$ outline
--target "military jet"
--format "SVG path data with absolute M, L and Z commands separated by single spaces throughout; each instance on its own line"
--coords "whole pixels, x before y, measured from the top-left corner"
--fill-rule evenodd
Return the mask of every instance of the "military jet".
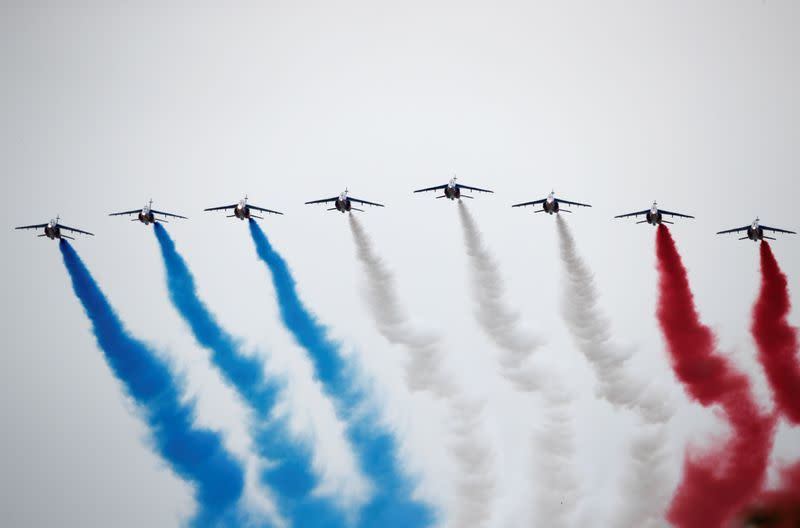
M 763 239 L 776 240 L 775 238 L 765 235 L 764 232 L 766 231 L 789 234 L 796 234 L 795 232 L 787 230 L 765 226 L 760 224 L 760 219 L 756 218 L 751 225 L 717 232 L 717 234 L 721 234 L 746 232 L 746 236 L 739 238 L 739 240 L 744 240 L 749 239 L 755 242 Z
M 37 229 L 44 228 L 44 233 L 37 236 L 40 237 L 47 237 L 52 240 L 65 238 L 66 239 L 74 240 L 74 238 L 63 233 L 62 230 L 92 236 L 95 234 L 89 232 L 67 226 L 60 224 L 60 218 L 58 215 L 55 219 L 51 219 L 49 222 L 41 224 L 22 226 L 17 227 L 14 229 Z
M 337 210 L 343 213 L 353 211 L 365 212 L 363 210 L 352 206 L 353 203 L 369 205 L 380 207 L 384 207 L 383 204 L 368 201 L 354 198 L 349 196 L 349 192 L 346 188 L 338 197 L 334 197 L 305 202 L 305 204 L 316 204 L 333 202 L 335 207 L 328 208 L 327 211 Z
M 115 216 L 137 214 L 136 218 L 131 219 L 131 221 L 140 221 L 145 225 L 154 224 L 157 222 L 163 222 L 167 223 L 168 221 L 162 218 L 157 218 L 156 214 L 167 217 L 186 219 L 186 217 L 170 213 L 160 211 L 152 209 L 152 198 L 148 203 L 140 209 L 113 213 L 110 213 L 109 216 Z
M 572 212 L 571 210 L 565 209 L 561 209 L 560 204 L 584 207 L 590 207 L 592 205 L 555 198 L 554 191 L 551 191 L 547 197 L 543 199 L 511 205 L 514 207 L 518 207 L 542 205 L 542 209 L 536 210 L 533 212 L 536 213 L 545 212 L 551 214 L 562 212 Z
M 493 193 L 493 191 L 485 189 L 464 185 L 457 182 L 457 177 L 454 176 L 447 184 L 421 189 L 415 190 L 414 193 L 443 190 L 443 194 L 439 196 L 436 196 L 437 199 L 446 198 L 453 200 L 464 198 L 474 199 L 473 197 L 468 195 L 462 195 L 462 190 L 475 191 L 480 192 Z
M 248 197 L 246 196 L 236 204 L 235 204 L 204 209 L 204 211 L 219 211 L 233 209 L 233 214 L 226 216 L 230 218 L 234 217 L 243 220 L 252 218 L 259 219 L 263 219 L 263 217 L 253 214 L 253 211 L 282 215 L 283 213 L 276 211 L 255 206 L 247 203 Z
M 695 217 L 688 215 L 665 210 L 658 208 L 657 202 L 654 201 L 650 209 L 616 216 L 614 218 L 634 217 L 642 215 L 645 215 L 645 220 L 636 222 L 637 224 L 648 223 L 655 226 L 662 223 L 672 224 L 675 222 L 664 220 L 662 215 L 669 215 L 674 217 L 691 218 Z

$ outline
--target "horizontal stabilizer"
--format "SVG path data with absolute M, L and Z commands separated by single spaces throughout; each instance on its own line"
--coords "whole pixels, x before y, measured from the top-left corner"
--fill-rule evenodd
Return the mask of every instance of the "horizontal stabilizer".
M 636 224 L 640 224 L 648 222 L 646 221 L 648 220 L 643 220 L 641 221 L 637 221 Z
M 442 198 L 446 198 L 446 195 L 440 195 L 442 196 L 437 196 L 436 199 Z
M 674 222 L 665 220 L 662 219 L 662 223 L 670 224 L 674 224 Z
M 742 237 L 737 240 L 746 240 L 750 237 L 744 236 L 746 237 Z
M 764 235 L 763 238 L 766 239 L 772 240 L 776 240 L 776 238 L 772 237 L 771 237 Z
M 473 196 L 465 195 L 461 195 L 460 198 L 474 199 L 474 197 Z

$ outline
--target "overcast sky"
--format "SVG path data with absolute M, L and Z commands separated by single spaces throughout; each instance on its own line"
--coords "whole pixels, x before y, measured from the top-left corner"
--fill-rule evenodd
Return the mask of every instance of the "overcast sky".
M 97 233 L 73 244 L 133 334 L 160 349 L 198 403 L 198 422 L 223 432 L 227 446 L 244 461 L 250 455 L 242 404 L 220 378 L 170 303 L 153 228 L 106 214 L 154 202 L 154 207 L 191 217 L 166 226 L 195 275 L 201 295 L 226 328 L 291 380 L 287 404 L 299 434 L 321 432 L 320 459 L 328 484 L 344 502 L 363 492 L 330 405 L 309 378 L 309 363 L 280 323 L 269 275 L 255 254 L 246 224 L 201 209 L 236 202 L 247 192 L 253 204 L 285 212 L 260 224 L 294 270 L 302 298 L 375 380 L 386 421 L 397 429 L 407 469 L 418 478 L 420 496 L 448 512 L 453 507 L 452 470 L 441 461 L 443 430 L 424 395 L 409 396 L 402 385 L 401 356 L 375 331 L 360 292 L 364 281 L 345 216 L 302 202 L 336 195 L 347 186 L 355 197 L 386 203 L 359 218 L 396 278 L 405 307 L 426 326 L 442 333 L 452 376 L 485 406 L 501 500 L 492 508 L 491 527 L 511 526 L 526 500 L 528 437 L 540 418 L 537 405 L 509 388 L 496 369 L 497 350 L 476 325 L 457 204 L 410 191 L 446 182 L 456 172 L 463 183 L 495 190 L 467 203 L 501 268 L 511 305 L 520 311 L 528 328 L 547 337 L 541 358 L 554 365 L 577 396 L 576 463 L 584 492 L 581 514 L 600 526 L 620 492 L 617 483 L 635 421 L 594 397 L 595 378 L 570 339 L 559 312 L 562 278 L 554 218 L 509 206 L 554 191 L 564 198 L 593 204 L 567 217 L 582 255 L 593 269 L 616 340 L 637 347 L 632 366 L 638 375 L 663 382 L 681 408 L 669 427 L 676 484 L 686 442 L 704 442 L 721 427 L 711 412 L 689 402 L 672 374 L 655 319 L 654 228 L 611 217 L 659 204 L 698 217 L 671 227 L 689 271 L 702 319 L 717 331 L 722 347 L 752 378 L 765 405 L 770 399 L 749 332 L 750 311 L 759 283 L 757 245 L 713 234 L 761 218 L 765 224 L 797 230 L 800 163 L 800 4 L 792 0 L 606 2 L 274 2 L 224 9 L 98 7 L 37 9 L 4 5 L 0 12 L 0 172 L 2 184 L 2 339 L 0 371 L 0 524 L 11 526 L 170 526 L 192 513 L 191 492 L 148 447 L 146 429 L 105 363 L 53 242 L 11 228 L 61 215 L 63 223 Z M 772 245 L 795 293 L 800 285 L 800 238 L 787 235 Z M 799 457 L 800 432 L 781 426 L 774 457 Z M 248 486 L 253 504 L 269 496 Z

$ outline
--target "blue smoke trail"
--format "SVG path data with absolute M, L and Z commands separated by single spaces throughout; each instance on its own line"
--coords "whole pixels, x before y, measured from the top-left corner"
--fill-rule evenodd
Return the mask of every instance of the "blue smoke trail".
M 401 528 L 428 526 L 433 522 L 433 514 L 429 507 L 411 499 L 411 483 L 396 467 L 397 451 L 394 438 L 377 425 L 378 419 L 373 409 L 368 413 L 359 414 L 358 418 L 351 420 L 355 410 L 366 402 L 364 395 L 356 388 L 358 384 L 352 369 L 340 354 L 339 345 L 327 339 L 327 331 L 304 306 L 297 293 L 295 282 L 286 262 L 272 247 L 265 234 L 254 220 L 249 220 L 249 226 L 258 256 L 267 264 L 277 296 L 282 320 L 295 339 L 310 355 L 318 377 L 329 396 L 333 398 L 340 416 L 346 421 L 348 437 L 355 448 L 362 469 L 375 485 L 372 498 L 361 513 L 359 525 L 364 527 Z
M 285 419 L 273 419 L 271 415 L 281 386 L 266 379 L 264 365 L 258 358 L 241 355 L 238 341 L 222 328 L 197 294 L 194 278 L 185 261 L 177 251 L 174 242 L 164 227 L 157 223 L 154 227 L 167 273 L 167 284 L 172 303 L 191 329 L 197 341 L 211 352 L 211 359 L 226 379 L 257 415 L 257 424 L 253 429 L 254 440 L 260 455 L 272 462 L 261 480 L 274 491 L 280 512 L 296 527 L 314 527 L 335 528 L 343 525 L 343 516 L 335 511 L 330 502 L 313 496 L 317 481 L 312 472 L 310 448 L 291 442 Z
M 180 477 L 193 484 L 198 509 L 191 524 L 198 527 L 236 524 L 239 515 L 236 506 L 244 487 L 244 477 L 242 468 L 225 449 L 217 433 L 193 427 L 193 406 L 180 404 L 180 393 L 167 368 L 147 345 L 129 335 L 122 323 L 77 253 L 67 241 L 61 240 L 59 246 L 74 289 L 92 323 L 96 339 L 116 377 L 122 381 L 127 392 L 136 402 L 150 428 L 157 451 Z

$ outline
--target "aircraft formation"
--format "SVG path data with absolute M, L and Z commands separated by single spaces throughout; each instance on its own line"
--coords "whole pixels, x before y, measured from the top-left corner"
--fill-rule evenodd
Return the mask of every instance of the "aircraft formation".
M 563 212 L 572 213 L 572 209 L 565 209 L 561 206 L 593 207 L 589 204 L 572 201 L 556 197 L 552 190 L 545 198 L 514 204 L 512 208 L 532 206 L 535 213 L 559 214 Z M 452 201 L 475 197 L 462 192 L 494 193 L 492 190 L 461 184 L 455 176 L 444 184 L 415 190 L 414 193 L 431 192 L 443 192 L 435 199 L 446 198 Z M 338 211 L 342 213 L 365 212 L 352 204 L 386 207 L 384 204 L 352 197 L 347 188 L 337 196 L 304 202 L 306 205 L 319 204 L 334 204 L 326 211 Z M 661 209 L 655 200 L 651 207 L 645 210 L 617 215 L 613 218 L 645 217 L 635 224 L 647 223 L 654 226 L 675 223 L 663 217 L 694 219 L 692 215 Z M 232 211 L 227 217 L 241 220 L 264 219 L 253 212 L 282 215 L 282 212 L 249 204 L 247 195 L 236 204 L 205 208 L 206 212 L 221 211 Z M 136 215 L 131 221 L 138 221 L 146 225 L 154 224 L 158 222 L 168 222 L 167 218 L 187 219 L 187 217 L 172 213 L 152 209 L 152 199 L 140 209 L 110 213 L 109 216 L 119 216 Z M 760 241 L 765 239 L 776 240 L 764 232 L 790 234 L 797 234 L 793 231 L 766 226 L 760 223 L 760 219 L 756 218 L 750 225 L 720 231 L 716 234 L 747 233 L 738 240 Z M 43 229 L 43 233 L 37 236 L 46 237 L 52 240 L 64 238 L 75 239 L 64 232 L 94 236 L 89 232 L 60 224 L 60 216 L 46 223 L 15 227 L 15 229 Z

